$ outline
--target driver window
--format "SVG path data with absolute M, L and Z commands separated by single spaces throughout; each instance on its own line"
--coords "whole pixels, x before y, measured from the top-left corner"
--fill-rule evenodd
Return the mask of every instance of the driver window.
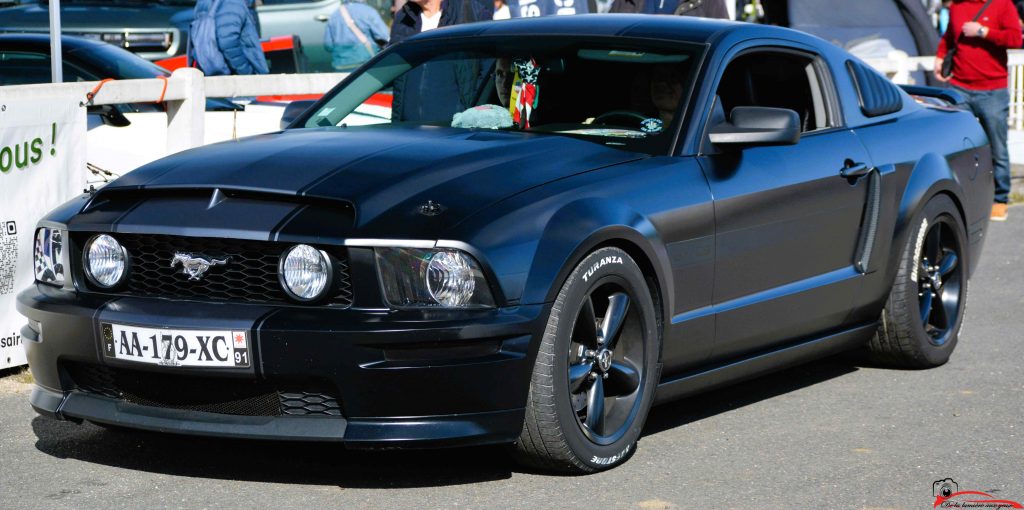
M 736 106 L 751 106 L 785 108 L 797 112 L 800 117 L 802 133 L 830 127 L 824 97 L 813 59 L 795 54 L 757 52 L 742 55 L 731 62 L 722 76 L 717 93 L 725 112 L 731 112 Z

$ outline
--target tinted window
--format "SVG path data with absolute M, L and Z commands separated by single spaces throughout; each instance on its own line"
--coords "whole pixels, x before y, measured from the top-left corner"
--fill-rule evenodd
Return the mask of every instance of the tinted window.
M 47 83 L 51 81 L 51 73 L 48 55 L 14 52 L 0 52 L 0 85 L 13 85 Z
M 486 38 L 402 44 L 367 68 L 363 68 L 310 117 L 305 127 L 333 126 L 370 123 L 360 109 L 368 99 L 383 92 L 394 92 L 390 121 L 402 124 L 486 128 L 493 126 L 463 122 L 468 118 L 494 118 L 505 116 L 518 96 L 529 97 L 529 122 L 494 124 L 500 128 L 577 137 L 614 147 L 664 155 L 672 141 L 682 108 L 692 88 L 694 71 L 703 48 L 684 44 L 660 45 L 656 43 L 569 38 L 505 37 L 498 41 Z M 487 114 L 474 107 L 487 105 Z M 390 119 L 377 117 L 374 122 L 386 122 Z
M 738 106 L 753 106 L 783 108 L 796 111 L 800 116 L 803 131 L 810 131 L 828 126 L 827 112 L 820 84 L 817 78 L 812 59 L 790 54 L 759 52 L 740 56 L 730 62 L 722 76 L 717 93 L 726 114 Z

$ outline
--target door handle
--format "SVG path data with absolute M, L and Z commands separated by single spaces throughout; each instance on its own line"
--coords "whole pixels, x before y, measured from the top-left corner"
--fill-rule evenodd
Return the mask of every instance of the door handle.
M 872 171 L 873 167 L 865 163 L 858 163 L 851 160 L 847 160 L 846 165 L 840 171 L 840 176 L 843 178 L 857 178 L 866 175 Z
M 320 22 L 327 22 L 329 18 L 328 15 L 324 14 L 319 14 L 315 16 L 314 15 L 314 20 Z

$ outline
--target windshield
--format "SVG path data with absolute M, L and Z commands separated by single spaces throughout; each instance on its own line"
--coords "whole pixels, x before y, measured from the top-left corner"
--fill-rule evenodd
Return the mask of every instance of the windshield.
M 697 44 L 568 37 L 504 37 L 500 39 L 480 38 L 417 42 L 397 46 L 346 81 L 343 87 L 331 93 L 305 121 L 305 128 L 384 123 L 415 125 L 446 126 L 470 129 L 504 129 L 571 136 L 622 149 L 653 154 L 666 154 L 676 131 L 680 113 L 690 92 L 703 47 Z M 387 92 L 393 93 L 390 111 L 382 113 L 374 100 Z

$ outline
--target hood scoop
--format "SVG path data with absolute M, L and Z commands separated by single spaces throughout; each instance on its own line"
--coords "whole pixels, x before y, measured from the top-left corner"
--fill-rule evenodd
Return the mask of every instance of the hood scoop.
M 350 201 L 258 191 L 217 188 L 155 188 L 151 189 L 120 189 L 102 190 L 95 195 L 85 208 L 69 225 L 72 230 L 107 231 L 113 232 L 163 234 L 203 237 L 226 237 L 260 240 L 289 240 L 313 243 L 336 241 L 351 233 L 355 219 L 355 207 Z

